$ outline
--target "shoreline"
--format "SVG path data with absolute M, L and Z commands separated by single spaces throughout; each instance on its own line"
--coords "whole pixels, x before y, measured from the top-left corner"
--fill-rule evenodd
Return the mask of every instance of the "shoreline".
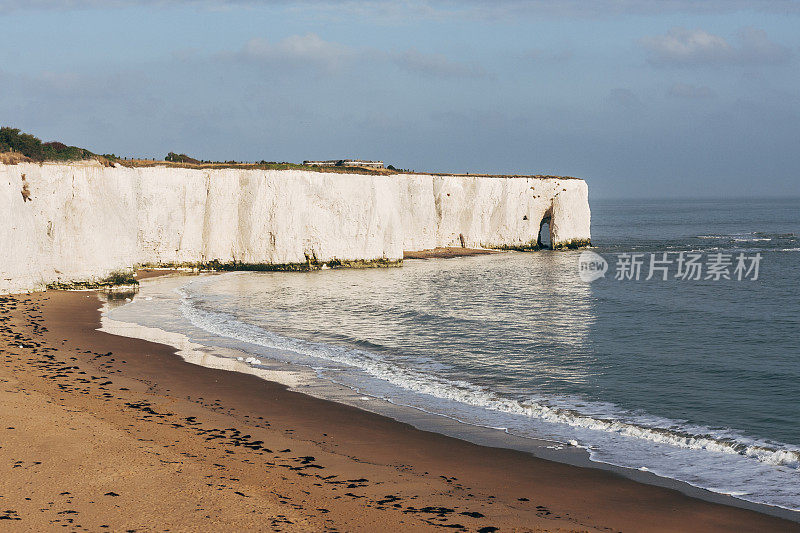
M 403 251 L 403 259 L 421 259 L 448 258 L 463 257 L 479 255 L 484 255 L 502 253 L 502 250 L 479 248 L 449 247 L 437 247 L 437 248 L 415 251 Z
M 28 406 L 8 412 L 21 418 L 0 431 L 0 457 L 8 464 L 22 460 L 2 494 L 3 508 L 14 511 L 21 527 L 52 526 L 51 520 L 72 520 L 69 524 L 109 525 L 112 529 L 165 526 L 193 529 L 223 523 L 247 528 L 326 529 L 364 530 L 376 527 L 430 530 L 436 526 L 486 532 L 517 527 L 570 530 L 641 529 L 644 522 L 653 530 L 799 530 L 800 524 L 739 508 L 701 501 L 674 490 L 638 483 L 606 470 L 580 467 L 540 459 L 516 450 L 480 446 L 428 431 L 360 409 L 302 394 L 252 375 L 203 367 L 184 362 L 173 347 L 100 332 L 100 302 L 94 292 L 50 292 L 0 298 L 4 315 L 2 341 L 7 363 L 3 371 L 2 405 Z M 40 510 L 46 501 L 69 498 L 69 509 Z M 75 465 L 75 456 L 63 452 L 82 445 L 84 465 Z M 42 433 L 42 420 L 49 416 L 63 423 Z M 121 450 L 131 455 L 122 464 L 109 459 Z M 101 443 L 113 438 L 121 441 L 109 449 Z M 42 457 L 22 459 L 21 455 L 35 451 Z M 164 515 L 164 506 L 183 511 Z M 206 514 L 198 515 L 199 500 Z M 87 417 L 95 424 L 80 423 Z
M 255 375 L 263 379 L 286 385 L 292 391 L 363 410 L 411 425 L 417 429 L 441 434 L 485 447 L 510 449 L 533 455 L 538 458 L 575 466 L 606 470 L 638 482 L 679 491 L 688 496 L 706 501 L 745 509 L 800 522 L 800 512 L 789 508 L 744 499 L 731 493 L 717 491 L 665 475 L 655 470 L 634 467 L 596 459 L 587 447 L 571 445 L 568 439 L 557 440 L 518 435 L 513 432 L 499 430 L 493 426 L 471 422 L 392 399 L 376 396 L 362 388 L 354 388 L 329 377 L 321 378 L 308 364 L 286 361 L 275 354 L 263 353 L 245 341 L 229 343 L 217 335 L 191 324 L 194 333 L 177 324 L 173 324 L 170 317 L 182 314 L 177 308 L 161 316 L 170 326 L 153 325 L 159 321 L 149 321 L 150 326 L 144 326 L 133 316 L 118 320 L 109 316 L 117 306 L 110 299 L 103 307 L 102 330 L 110 333 L 173 346 L 183 359 L 194 364 Z M 171 292 L 175 289 L 152 289 L 146 283 L 143 288 L 145 300 L 160 299 L 164 290 Z M 154 283 L 182 284 L 174 276 Z M 242 360 L 252 358 L 258 359 L 254 367 Z M 201 277 L 208 274 L 192 272 L 191 276 Z

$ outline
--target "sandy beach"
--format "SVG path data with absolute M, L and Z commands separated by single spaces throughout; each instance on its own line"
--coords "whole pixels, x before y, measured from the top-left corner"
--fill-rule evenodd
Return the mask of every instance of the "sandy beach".
M 404 259 L 435 259 L 462 257 L 500 253 L 500 251 L 480 248 L 446 247 L 436 247 L 438 248 L 418 251 L 404 251 Z
M 317 531 L 717 531 L 800 531 L 800 524 L 743 509 L 698 500 L 668 489 L 638 483 L 606 471 L 560 464 L 510 450 L 483 447 L 414 428 L 382 416 L 286 390 L 284 386 L 249 375 L 201 367 L 184 362 L 171 347 L 99 332 L 101 302 L 94 292 L 52 292 L 0 297 L 0 349 L 4 363 L 0 369 L 0 466 L 3 470 L 0 511 L 4 531 L 82 530 L 91 531 L 241 531 L 246 530 Z

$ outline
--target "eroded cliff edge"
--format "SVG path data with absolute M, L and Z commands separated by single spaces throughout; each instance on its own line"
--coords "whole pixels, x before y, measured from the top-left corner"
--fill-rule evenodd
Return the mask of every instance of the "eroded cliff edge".
M 403 251 L 452 246 L 499 248 L 535 248 L 542 219 L 550 218 L 551 241 L 556 248 L 587 245 L 591 236 L 587 186 L 584 180 L 565 178 L 477 177 L 470 176 L 329 174 L 294 170 L 196 169 L 157 167 L 108 167 L 92 162 L 64 163 L 0 165 L 0 293 L 37 290 L 55 282 L 68 282 L 105 277 L 109 272 L 142 264 L 171 265 L 217 262 L 262 265 L 338 264 L 373 262 L 389 264 L 402 260 Z

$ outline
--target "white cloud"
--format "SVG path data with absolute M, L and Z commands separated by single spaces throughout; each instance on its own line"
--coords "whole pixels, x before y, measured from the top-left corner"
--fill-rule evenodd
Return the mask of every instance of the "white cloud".
M 368 64 L 372 67 L 394 65 L 402 70 L 413 74 L 431 78 L 479 78 L 488 76 L 486 70 L 477 63 L 456 61 L 438 53 L 426 53 L 413 48 L 401 51 L 382 51 L 366 47 L 353 47 L 343 44 L 325 40 L 313 33 L 303 35 L 294 35 L 277 42 L 272 42 L 263 38 L 255 38 L 248 41 L 237 55 L 247 61 L 258 63 L 263 63 L 282 68 L 311 68 L 333 72 L 339 72 L 354 67 Z
M 795 0 L 593 0 L 589 3 L 585 0 L 405 0 L 401 2 L 394 0 L 372 0 L 367 2 L 352 0 L 0 0 L 0 12 L 13 10 L 54 9 L 118 8 L 133 5 L 157 6 L 168 5 L 185 5 L 209 9 L 230 8 L 240 6 L 274 5 L 291 7 L 332 9 L 336 11 L 392 17 L 420 16 L 439 17 L 460 13 L 478 17 L 513 17 L 523 14 L 554 16 L 599 17 L 633 14 L 648 15 L 666 13 L 727 13 L 741 11 L 764 11 L 780 13 L 800 13 L 800 3 Z
M 714 65 L 733 64 L 746 65 L 773 64 L 787 61 L 791 56 L 789 49 L 770 41 L 764 31 L 756 28 L 743 28 L 736 34 L 737 42 L 735 46 L 722 37 L 711 34 L 701 29 L 689 29 L 677 27 L 669 30 L 666 34 L 642 38 L 639 43 L 648 51 L 648 60 L 651 64 L 659 66 L 674 65 Z
M 706 86 L 698 86 L 682 83 L 675 83 L 668 89 L 667 94 L 673 97 L 689 99 L 701 99 L 714 97 L 716 94 L 712 89 Z
M 287 65 L 303 66 L 305 65 L 320 66 L 330 70 L 336 70 L 346 65 L 360 53 L 356 50 L 343 44 L 324 40 L 314 33 L 303 35 L 293 35 L 275 43 L 262 38 L 254 38 L 247 42 L 241 52 L 245 58 L 258 61 L 277 62 Z
M 664 35 L 642 38 L 641 43 L 651 54 L 649 60 L 654 63 L 688 63 L 709 62 L 730 57 L 733 50 L 729 43 L 721 37 L 716 36 L 699 29 L 691 30 L 683 28 L 673 28 Z

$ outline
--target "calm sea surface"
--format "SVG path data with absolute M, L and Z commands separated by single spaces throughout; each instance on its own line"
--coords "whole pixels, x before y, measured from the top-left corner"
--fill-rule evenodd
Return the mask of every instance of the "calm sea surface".
M 317 375 L 366 394 L 524 437 L 543 438 L 587 448 L 593 460 L 641 469 L 755 502 L 800 510 L 800 199 L 753 201 L 660 201 L 592 202 L 594 250 L 610 263 L 605 277 L 588 283 L 578 276 L 579 251 L 514 253 L 445 260 L 408 261 L 399 269 L 339 270 L 310 273 L 234 273 L 189 279 L 169 295 L 188 325 L 207 334 L 203 341 L 232 343 L 262 359 L 272 357 L 313 368 Z M 701 254 L 699 263 L 731 259 L 731 279 L 676 280 L 678 252 Z M 113 318 L 161 328 L 155 308 L 164 299 L 139 299 L 110 313 Z M 640 279 L 615 280 L 620 253 L 643 253 Z M 758 279 L 736 280 L 735 266 L 740 252 L 748 261 L 760 253 Z M 669 251 L 666 282 L 660 272 L 648 281 L 651 252 L 661 259 Z

